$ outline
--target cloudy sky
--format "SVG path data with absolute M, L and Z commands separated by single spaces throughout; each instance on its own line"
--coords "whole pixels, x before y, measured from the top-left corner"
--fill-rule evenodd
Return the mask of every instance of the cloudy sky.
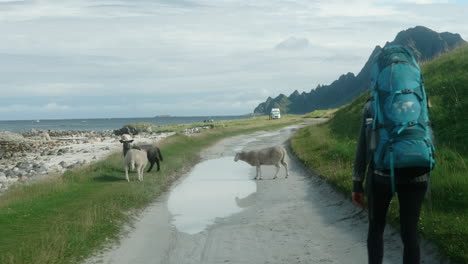
M 0 0 L 0 120 L 121 117 L 146 117 L 163 114 L 178 115 L 235 115 L 249 113 L 269 96 L 277 96 L 280 92 L 289 95 L 295 90 L 308 92 L 319 84 L 328 84 L 345 72 L 358 73 L 376 45 L 384 45 L 386 41 L 391 41 L 399 31 L 419 25 L 428 27 L 438 32 L 447 31 L 460 34 L 464 39 L 468 40 L 468 1 L 444 0 L 208 0 Z

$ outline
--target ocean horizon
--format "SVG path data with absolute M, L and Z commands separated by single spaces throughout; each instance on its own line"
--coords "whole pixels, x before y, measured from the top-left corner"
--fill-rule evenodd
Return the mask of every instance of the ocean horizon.
M 87 131 L 98 131 L 119 129 L 128 124 L 139 122 L 147 122 L 156 125 L 183 124 L 187 124 L 203 122 L 205 120 L 210 120 L 219 121 L 226 120 L 243 119 L 251 117 L 250 115 L 234 115 L 232 116 L 166 116 L 146 117 L 124 118 L 98 118 L 66 119 L 52 119 L 30 120 L 8 120 L 0 121 L 0 132 L 24 132 L 33 130 L 64 130 Z

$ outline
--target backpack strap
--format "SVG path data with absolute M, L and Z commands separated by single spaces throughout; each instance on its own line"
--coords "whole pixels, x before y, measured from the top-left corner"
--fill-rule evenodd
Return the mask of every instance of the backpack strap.
M 394 158 L 393 143 L 393 139 L 391 139 L 390 142 L 391 142 L 389 147 L 390 159 L 390 172 L 391 190 L 391 196 L 393 197 L 395 193 L 395 180 L 394 163 Z

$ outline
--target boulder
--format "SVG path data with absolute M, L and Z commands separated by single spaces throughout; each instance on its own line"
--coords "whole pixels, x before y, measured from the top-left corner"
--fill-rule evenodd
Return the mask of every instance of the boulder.
M 120 129 L 114 130 L 113 133 L 118 136 L 121 135 L 125 134 L 136 135 L 140 133 L 140 132 L 136 127 L 128 125 L 126 125 Z

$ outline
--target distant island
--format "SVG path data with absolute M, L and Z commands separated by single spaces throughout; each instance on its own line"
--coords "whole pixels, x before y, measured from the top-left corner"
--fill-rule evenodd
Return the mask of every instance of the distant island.
M 156 115 L 155 118 L 161 117 L 165 118 L 170 117 L 176 117 L 172 115 Z

